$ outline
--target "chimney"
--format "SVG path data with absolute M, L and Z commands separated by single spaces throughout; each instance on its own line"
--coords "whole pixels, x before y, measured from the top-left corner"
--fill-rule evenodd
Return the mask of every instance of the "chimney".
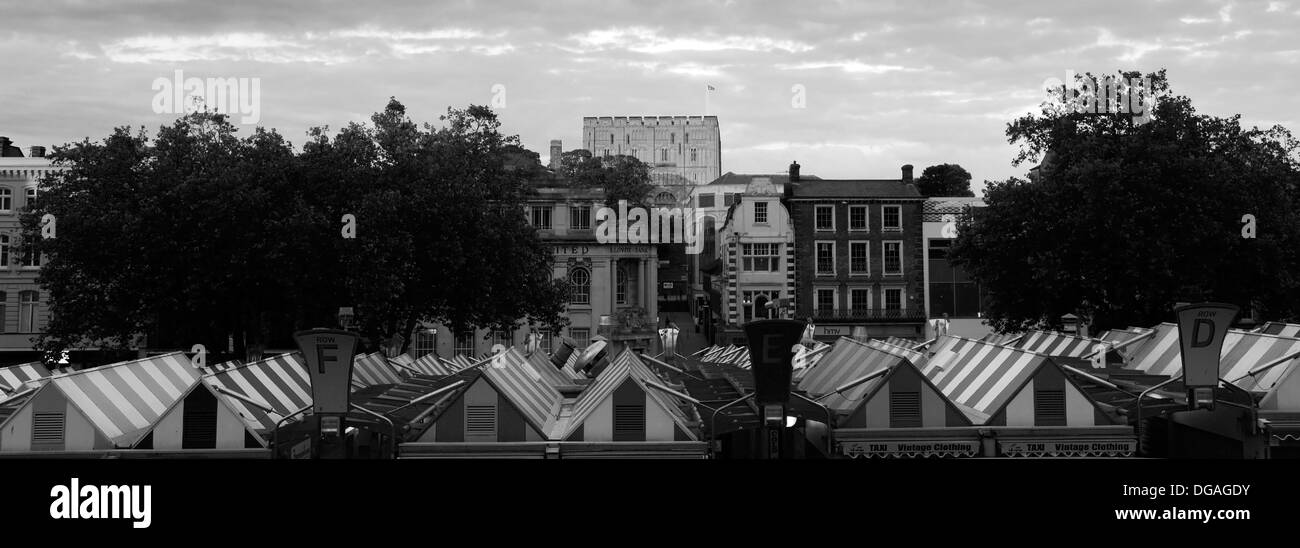
M 33 158 L 41 158 L 45 157 L 45 150 L 46 150 L 44 146 L 31 146 L 29 156 Z
M 902 166 L 902 181 L 908 183 L 913 182 L 913 165 L 907 164 Z
M 550 140 L 550 154 L 549 167 L 556 170 L 560 165 L 560 161 L 562 153 L 562 141 L 557 139 Z
M 12 142 L 7 136 L 0 136 L 0 157 L 23 157 L 22 151 L 19 148 L 12 146 Z
M 795 161 L 790 164 L 789 169 L 789 182 L 800 182 L 800 165 Z

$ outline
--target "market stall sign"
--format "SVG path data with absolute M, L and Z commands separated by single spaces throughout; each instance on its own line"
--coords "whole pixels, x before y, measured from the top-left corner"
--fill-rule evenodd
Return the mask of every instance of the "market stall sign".
M 1121 457 L 1132 456 L 1136 450 L 1137 441 L 1133 439 L 1086 439 L 1082 440 L 998 440 L 999 455 L 1014 457 Z
M 865 441 L 842 442 L 840 446 L 842 454 L 849 457 L 882 457 L 905 458 L 932 457 L 973 457 L 979 453 L 979 442 L 975 440 L 883 440 L 876 441 L 868 440 Z

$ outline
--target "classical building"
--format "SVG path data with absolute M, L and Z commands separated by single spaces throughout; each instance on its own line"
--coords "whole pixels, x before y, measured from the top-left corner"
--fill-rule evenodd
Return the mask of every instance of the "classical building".
M 596 156 L 629 155 L 651 166 L 651 176 L 654 183 L 661 186 L 704 185 L 721 176 L 721 151 L 718 119 L 714 116 L 618 116 L 614 117 L 583 117 L 583 148 Z
M 0 366 L 35 360 L 39 354 L 33 350 L 33 338 L 42 332 L 48 320 L 47 296 L 36 283 L 41 260 L 40 253 L 18 253 L 17 248 L 21 234 L 19 218 L 22 209 L 36 200 L 38 180 L 53 169 L 50 159 L 45 157 L 45 147 L 31 146 L 26 155 L 6 137 L 0 137 Z
M 855 328 L 864 328 L 869 338 L 901 337 L 919 339 L 926 333 L 922 206 L 925 201 L 912 182 L 912 165 L 903 166 L 901 179 L 845 180 L 800 179 L 798 164 L 792 164 L 785 196 L 795 230 L 795 291 L 796 318 L 812 320 L 817 338 L 828 341 L 852 334 Z
M 943 320 L 947 320 L 946 333 L 979 339 L 992 331 L 984 321 L 982 292 L 980 286 L 964 269 L 951 265 L 948 260 L 948 252 L 957 235 L 958 221 L 985 206 L 982 198 L 968 197 L 932 197 L 925 201 L 922 214 L 925 254 L 925 309 L 927 313 L 927 339 L 937 336 Z
M 555 348 L 560 337 L 569 337 L 580 347 L 584 347 L 597 335 L 633 349 L 653 349 L 659 312 L 656 295 L 658 255 L 656 246 L 651 244 L 599 243 L 595 235 L 597 213 L 606 198 L 602 189 L 538 188 L 537 195 L 528 199 L 525 214 L 538 231 L 540 238 L 552 246 L 554 255 L 553 271 L 555 277 L 567 279 L 572 286 L 571 298 L 566 313 L 570 323 L 562 333 L 538 332 L 540 348 L 548 353 Z M 416 359 L 432 351 L 445 358 L 457 355 L 477 356 L 489 352 L 495 344 L 524 347 L 530 334 L 527 326 L 512 332 L 495 332 L 481 329 L 473 332 L 451 333 L 444 325 L 421 326 L 414 334 L 409 353 Z
M 783 183 L 767 176 L 748 176 L 750 181 L 742 192 L 737 193 L 719 223 L 720 228 L 716 232 L 715 256 L 721 268 L 720 274 L 711 279 L 722 321 L 716 340 L 720 343 L 738 343 L 744 339 L 742 325 L 755 319 L 774 318 L 793 318 L 794 284 L 794 231 L 790 216 L 782 203 Z

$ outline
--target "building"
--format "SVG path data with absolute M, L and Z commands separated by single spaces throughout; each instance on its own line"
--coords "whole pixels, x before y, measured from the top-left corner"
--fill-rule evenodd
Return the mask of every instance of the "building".
M 812 321 L 816 340 L 830 341 L 852 334 L 855 328 L 864 328 L 870 338 L 900 337 L 920 340 L 926 332 L 922 207 L 925 201 L 912 182 L 912 165 L 903 166 L 901 179 L 845 180 L 801 179 L 798 164 L 792 164 L 785 194 L 795 233 L 795 317 Z
M 559 337 L 568 336 L 582 348 L 596 335 L 640 349 L 651 349 L 655 338 L 659 313 L 656 293 L 658 270 L 658 249 L 654 244 L 598 243 L 595 233 L 597 213 L 604 203 L 605 195 L 601 189 L 554 188 L 537 188 L 537 194 L 528 199 L 525 214 L 539 232 L 539 237 L 554 248 L 554 277 L 567 279 L 572 285 L 571 299 L 566 313 L 570 323 L 562 333 L 540 332 L 538 342 L 543 351 L 550 352 Z M 530 332 L 527 327 L 511 332 L 499 332 L 483 329 L 452 334 L 446 326 L 430 325 L 419 328 L 413 335 L 410 353 L 416 359 L 433 351 L 444 358 L 458 355 L 477 356 L 487 353 L 496 345 L 525 347 Z
M 583 117 L 583 148 L 596 156 L 626 155 L 634 157 L 651 166 L 651 178 L 656 185 L 671 186 L 683 184 L 702 185 L 715 180 L 721 175 L 721 154 L 719 124 L 716 116 L 618 116 L 614 117 Z
M 719 340 L 738 343 L 744 339 L 742 325 L 758 318 L 793 318 L 794 286 L 794 231 L 790 216 L 782 202 L 783 186 L 764 176 L 752 176 L 746 188 L 732 199 L 716 233 L 715 256 L 722 268 L 721 274 L 712 280 L 722 321 Z
M 39 354 L 33 350 L 33 339 L 42 332 L 48 320 L 47 296 L 36 283 L 41 258 L 39 253 L 17 253 L 21 233 L 19 217 L 22 209 L 36 200 L 39 179 L 54 169 L 42 146 L 31 146 L 26 155 L 6 137 L 0 137 L 0 365 L 21 363 L 39 358 Z
M 927 339 L 938 336 L 939 320 L 947 319 L 946 333 L 979 339 L 992 331 L 983 318 L 983 295 L 980 285 L 963 269 L 948 263 L 948 252 L 957 235 L 958 221 L 985 206 L 982 198 L 964 197 L 935 197 L 925 200 L 922 214 L 925 257 L 924 267 L 925 299 L 924 304 L 927 315 Z

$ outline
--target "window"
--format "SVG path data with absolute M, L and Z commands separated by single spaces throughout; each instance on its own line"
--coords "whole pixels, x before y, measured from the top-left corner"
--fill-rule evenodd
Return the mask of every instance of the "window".
M 570 206 L 570 228 L 576 230 L 585 230 L 591 228 L 591 206 Z
M 465 422 L 465 442 L 497 442 L 497 409 L 495 405 L 466 405 Z
M 821 275 L 834 275 L 835 271 L 835 242 L 816 242 L 816 274 Z
M 0 235 L 0 268 L 8 267 L 10 264 L 10 244 L 11 240 L 9 235 Z
M 541 351 L 547 355 L 553 354 L 553 333 L 549 330 L 541 330 L 537 332 L 538 340 L 538 346 Z
M 817 311 L 823 313 L 833 311 L 836 307 L 835 289 L 819 288 L 816 292 L 815 306 Z
M 3 291 L 0 291 L 0 333 L 6 333 L 7 323 L 7 293 Z
M 590 330 L 587 328 L 570 328 L 570 336 L 578 346 L 579 350 L 586 348 L 590 341 Z
M 688 132 L 686 133 L 684 133 L 684 142 L 688 144 L 689 144 L 690 140 L 690 136 Z
M 849 231 L 865 231 L 869 230 L 868 221 L 869 217 L 868 210 L 868 206 L 862 205 L 857 205 L 853 206 L 849 206 Z
M 742 270 L 748 272 L 778 272 L 780 260 L 779 253 L 780 244 L 772 243 L 744 243 L 742 247 Z
M 867 288 L 852 288 L 850 291 L 850 309 L 856 311 L 864 311 L 870 308 L 871 289 Z
M 901 206 L 897 205 L 887 205 L 882 207 L 882 229 L 885 231 L 902 231 L 901 210 Z
M 625 142 L 626 144 L 630 144 L 630 134 L 626 134 L 625 137 Z
M 474 331 L 465 331 L 456 335 L 454 343 L 454 351 L 456 355 L 475 356 Z
M 901 258 L 902 252 L 902 241 L 887 241 L 883 243 L 883 268 L 885 274 L 894 275 L 902 275 L 902 270 Z
M 36 291 L 20 291 L 20 305 L 19 332 L 24 333 L 32 333 L 36 332 L 38 327 L 37 318 L 37 312 L 39 301 L 39 293 Z
M 36 203 L 37 189 L 34 187 L 28 187 L 25 191 L 25 205 L 30 208 L 35 207 Z
M 675 204 L 676 200 L 675 196 L 671 192 L 666 191 L 656 194 L 656 203 L 663 204 Z
M 865 241 L 855 241 L 849 242 L 850 248 L 850 275 L 869 275 L 869 242 Z
M 951 265 L 947 258 L 952 240 L 940 239 L 931 239 L 928 247 L 927 260 L 929 271 L 929 298 L 928 309 L 933 317 L 942 317 L 945 313 L 951 318 L 977 318 L 982 316 L 981 287 L 962 269 Z
M 644 441 L 646 430 L 646 415 L 645 402 L 643 401 L 639 404 L 614 406 L 614 418 L 613 441 Z
M 760 201 L 753 203 L 754 209 L 754 223 L 768 223 L 767 209 L 768 203 Z
M 734 204 L 737 200 L 738 194 L 736 193 L 724 193 L 724 205 L 729 206 Z
M 570 272 L 569 279 L 571 286 L 571 295 L 570 302 L 573 304 L 590 304 L 590 273 L 584 268 L 576 268 Z
M 12 191 L 8 188 L 0 188 L 0 211 L 8 212 L 8 211 L 12 210 Z
M 34 241 L 30 242 L 25 242 L 20 246 L 22 251 L 21 260 L 21 266 L 26 267 L 39 267 L 41 263 L 41 254 L 39 248 L 39 238 Z
M 661 161 L 665 162 L 668 161 L 668 150 L 667 148 L 663 148 L 662 150 L 661 148 Z
M 548 229 L 552 228 L 551 221 L 552 206 L 532 206 L 532 223 L 536 228 L 543 229 Z
M 415 350 L 415 357 L 419 358 L 435 352 L 436 348 L 436 334 L 427 329 L 419 329 L 416 334 L 414 352 Z
M 744 291 L 742 305 L 744 322 L 748 322 L 756 318 L 775 318 L 777 313 L 777 309 L 768 307 L 768 304 L 778 300 L 779 293 L 775 291 Z
M 1035 416 L 1034 421 L 1035 426 L 1067 426 L 1065 395 L 1064 390 L 1035 390 L 1034 397 Z
M 887 310 L 902 310 L 903 292 L 903 288 L 885 288 L 883 292 L 884 296 L 884 308 Z
M 675 139 L 675 133 L 670 133 L 670 144 L 676 144 Z
M 921 399 L 919 391 L 904 391 L 890 390 L 890 428 L 918 428 L 922 426 L 921 405 Z
M 827 205 L 823 206 L 815 206 L 815 229 L 818 231 L 834 231 L 834 206 Z
M 495 330 L 492 333 L 491 344 L 494 346 L 499 344 L 506 347 L 509 347 L 513 345 L 513 334 L 507 331 Z
M 698 157 L 697 150 L 696 148 L 691 148 L 690 151 L 690 159 L 693 163 L 698 161 Z
M 704 208 L 710 208 L 715 207 L 716 194 L 711 193 L 704 194 L 700 194 L 698 199 L 699 203 L 699 207 Z
M 629 279 L 627 270 L 622 267 L 618 267 L 616 275 L 616 304 L 627 304 Z
M 606 149 L 603 149 L 603 156 L 605 157 L 609 157 L 610 155 L 610 151 L 607 147 Z

